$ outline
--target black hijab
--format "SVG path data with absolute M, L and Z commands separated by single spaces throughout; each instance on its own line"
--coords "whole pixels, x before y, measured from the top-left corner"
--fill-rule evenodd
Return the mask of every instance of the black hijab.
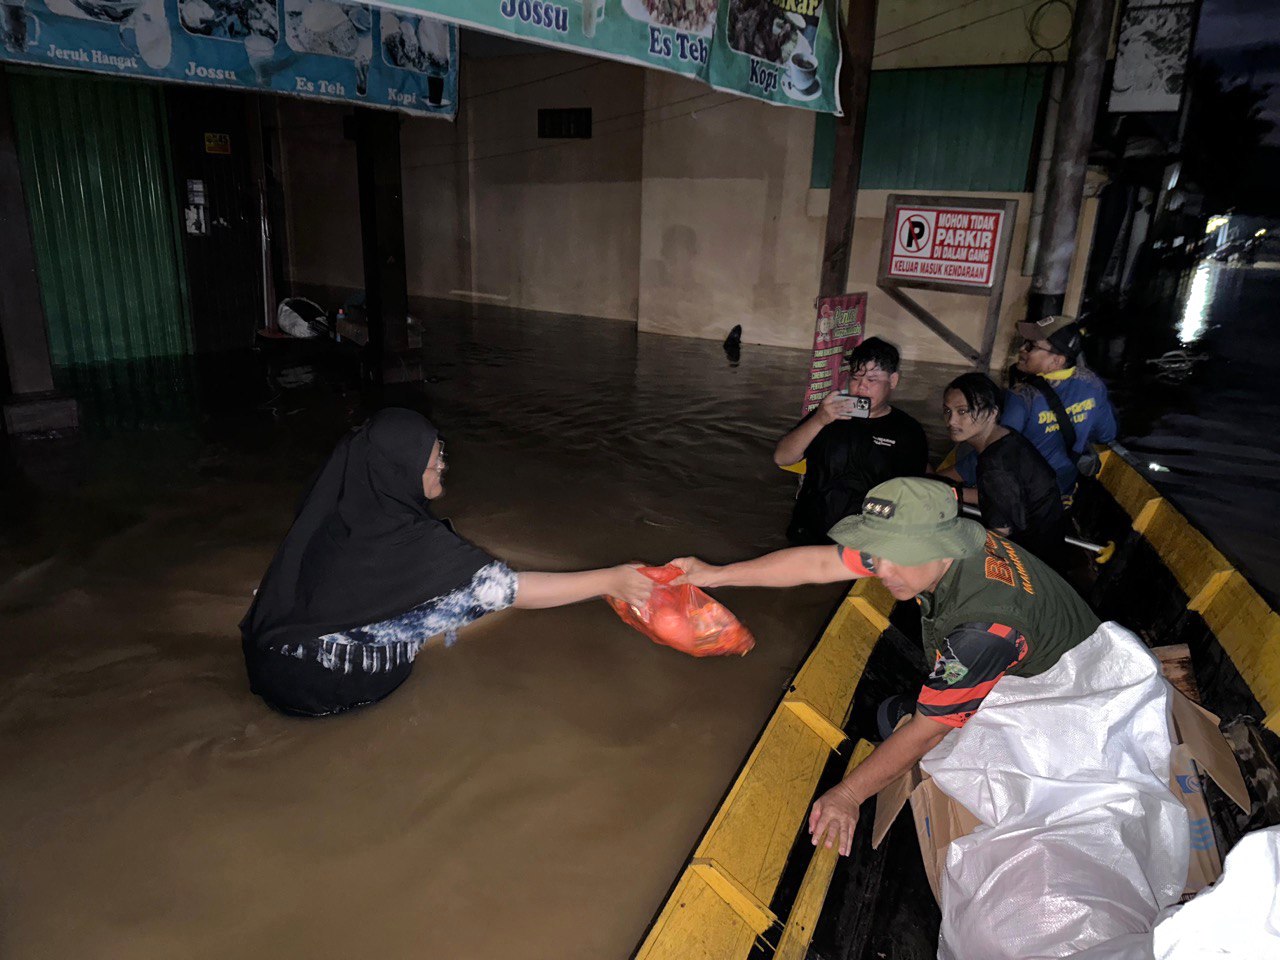
M 460 537 L 432 515 L 422 489 L 422 477 L 439 432 L 424 418 L 411 410 L 390 408 L 380 411 L 341 440 L 312 483 L 240 626 L 245 638 L 261 647 L 312 640 L 322 635 L 385 620 L 467 583 L 492 557 Z

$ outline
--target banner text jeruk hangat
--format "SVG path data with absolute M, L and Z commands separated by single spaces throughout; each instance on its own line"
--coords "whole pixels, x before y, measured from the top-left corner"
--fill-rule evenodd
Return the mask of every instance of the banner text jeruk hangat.
M 275 92 L 453 118 L 458 102 L 458 45 L 456 28 L 435 18 L 358 3 L 340 3 L 333 0 L 0 0 L 0 61 L 81 70 L 116 76 Z

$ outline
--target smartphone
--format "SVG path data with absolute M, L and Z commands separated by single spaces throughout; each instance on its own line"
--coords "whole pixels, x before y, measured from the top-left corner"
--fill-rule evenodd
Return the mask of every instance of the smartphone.
M 846 402 L 846 410 L 853 418 L 869 418 L 870 414 L 871 403 L 870 399 L 865 397 L 851 396 L 847 394 L 842 394 Z

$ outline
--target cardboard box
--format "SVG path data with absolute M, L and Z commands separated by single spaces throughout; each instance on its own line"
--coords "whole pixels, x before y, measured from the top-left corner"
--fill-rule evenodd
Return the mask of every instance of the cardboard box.
M 1251 809 L 1251 801 L 1233 751 L 1219 730 L 1219 719 L 1174 689 L 1170 688 L 1174 741 L 1171 759 L 1171 790 L 1186 806 L 1190 820 L 1191 856 L 1185 894 L 1193 894 L 1220 877 L 1222 866 L 1202 788 L 1202 774 L 1207 774 L 1246 814 Z M 905 803 L 910 802 L 926 874 L 936 899 L 940 902 L 940 882 L 950 841 L 971 833 L 981 822 L 960 804 L 948 797 L 918 765 L 879 792 L 877 799 L 871 846 L 879 847 Z
M 1175 742 L 1171 760 L 1171 788 L 1188 809 L 1191 834 L 1191 860 L 1184 895 L 1192 895 L 1217 879 L 1222 873 L 1222 858 L 1217 846 L 1202 786 L 1202 773 L 1208 775 L 1221 790 L 1247 814 L 1251 811 L 1251 799 L 1234 752 L 1220 730 L 1218 718 L 1175 690 L 1171 695 Z

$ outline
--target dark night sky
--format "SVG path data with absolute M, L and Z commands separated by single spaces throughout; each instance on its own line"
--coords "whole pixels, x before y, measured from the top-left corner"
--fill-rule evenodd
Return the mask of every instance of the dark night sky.
M 1204 0 L 1196 40 L 1196 55 L 1218 64 L 1229 78 L 1252 79 L 1255 84 L 1272 84 L 1267 116 L 1278 126 L 1270 135 L 1270 142 L 1280 145 L 1280 0 Z

